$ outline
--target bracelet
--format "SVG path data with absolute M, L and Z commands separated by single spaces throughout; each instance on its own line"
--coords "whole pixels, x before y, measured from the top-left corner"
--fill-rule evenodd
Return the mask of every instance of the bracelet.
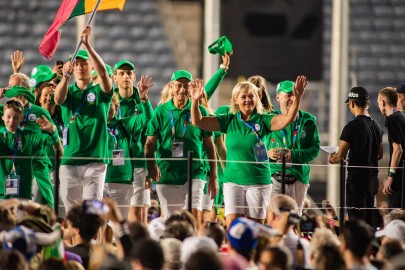
M 221 63 L 220 68 L 223 69 L 225 71 L 227 71 L 229 68 L 229 66 L 226 66 L 222 64 Z
M 146 101 L 150 99 L 147 98 L 140 98 L 141 101 Z
M 389 169 L 388 176 L 388 177 L 392 177 L 395 176 L 396 172 L 396 170 L 394 169 Z

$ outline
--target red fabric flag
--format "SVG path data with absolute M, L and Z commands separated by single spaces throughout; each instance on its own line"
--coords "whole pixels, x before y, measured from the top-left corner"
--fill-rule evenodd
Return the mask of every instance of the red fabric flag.
M 71 15 L 79 0 L 63 0 L 61 5 L 50 28 L 49 28 L 42 41 L 39 47 L 39 51 L 42 55 L 48 59 L 52 57 L 56 50 L 61 36 L 60 31 L 61 26 L 69 19 Z

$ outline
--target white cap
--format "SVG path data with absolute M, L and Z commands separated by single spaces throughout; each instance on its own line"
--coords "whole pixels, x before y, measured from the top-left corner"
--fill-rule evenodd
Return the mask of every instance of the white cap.
M 395 239 L 403 241 L 405 241 L 405 222 L 401 220 L 393 220 L 387 224 L 383 229 L 376 232 L 374 236 L 379 237 L 385 236 L 391 239 Z
M 216 252 L 218 251 L 218 247 L 214 240 L 211 238 L 204 236 L 192 236 L 194 237 L 189 237 L 184 240 L 182 244 L 181 259 L 183 263 L 186 263 L 187 261 L 191 256 L 193 254 L 198 251 L 202 249 L 207 249 Z

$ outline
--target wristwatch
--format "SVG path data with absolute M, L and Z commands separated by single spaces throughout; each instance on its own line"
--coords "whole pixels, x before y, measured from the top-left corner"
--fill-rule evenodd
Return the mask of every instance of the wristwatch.
M 396 172 L 395 170 L 390 169 L 388 173 L 388 177 L 394 177 Z

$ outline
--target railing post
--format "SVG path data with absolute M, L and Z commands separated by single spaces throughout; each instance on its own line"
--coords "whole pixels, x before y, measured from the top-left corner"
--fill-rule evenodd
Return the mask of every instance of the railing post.
M 188 167 L 187 174 L 187 180 L 189 184 L 188 189 L 188 210 L 191 214 L 192 212 L 192 180 L 193 176 L 192 172 L 193 164 L 193 151 L 188 151 L 188 158 L 187 169 Z
M 344 221 L 344 212 L 346 204 L 345 199 L 345 188 L 346 184 L 345 179 L 345 175 L 344 158 L 340 159 L 340 195 L 340 202 L 339 221 L 339 230 L 341 234 L 343 233 Z
M 286 155 L 284 151 L 282 151 L 282 159 L 281 182 L 281 194 L 285 194 L 286 192 L 285 187 L 286 189 L 286 178 L 285 180 L 286 174 Z

